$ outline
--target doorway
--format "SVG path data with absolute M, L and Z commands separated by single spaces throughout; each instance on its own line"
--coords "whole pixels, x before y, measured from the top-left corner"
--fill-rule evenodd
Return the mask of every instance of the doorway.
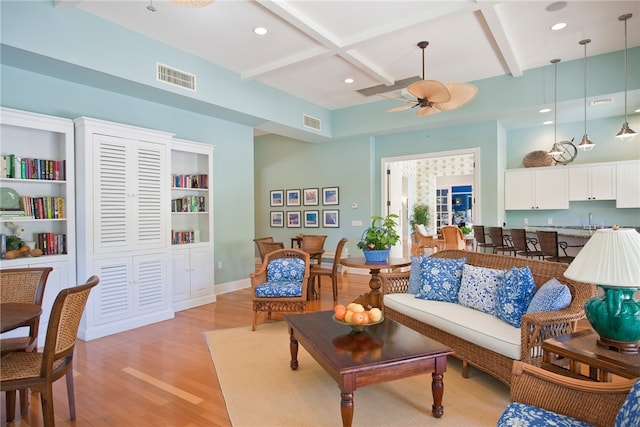
M 463 217 L 465 223 L 481 223 L 480 215 L 479 154 L 479 148 L 413 155 L 381 159 L 382 177 L 381 190 L 382 212 L 398 214 L 402 243 L 392 248 L 391 256 L 408 257 L 410 252 L 412 231 L 409 223 L 412 207 L 417 203 L 426 203 L 430 209 L 430 222 L 427 227 L 429 233 L 436 234 L 441 226 L 453 224 L 459 225 Z

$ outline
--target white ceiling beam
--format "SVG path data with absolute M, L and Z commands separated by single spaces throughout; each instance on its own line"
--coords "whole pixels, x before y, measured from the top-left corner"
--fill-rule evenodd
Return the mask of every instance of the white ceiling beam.
M 508 72 L 514 77 L 521 77 L 523 74 L 522 68 L 518 62 L 513 48 L 505 32 L 504 27 L 495 10 L 496 2 L 480 2 L 480 12 L 484 18 L 489 28 L 488 28 L 498 48 L 500 56 L 501 56 Z

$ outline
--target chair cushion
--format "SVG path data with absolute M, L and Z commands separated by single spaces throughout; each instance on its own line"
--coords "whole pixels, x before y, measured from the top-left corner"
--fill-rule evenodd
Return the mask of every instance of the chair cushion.
M 560 282 L 556 279 L 552 278 L 540 287 L 534 295 L 526 312 L 531 313 L 562 310 L 570 305 L 572 299 L 570 291 L 568 287 Z
M 428 233 L 424 225 L 425 224 L 418 224 L 417 226 L 419 231 L 422 235 L 427 236 L 428 234 Z
M 591 427 L 591 425 L 567 416 L 558 414 L 541 408 L 512 401 L 503 413 L 497 423 L 497 427 L 534 426 L 574 427 Z
M 628 394 L 626 399 L 617 415 L 615 422 L 615 427 L 630 427 L 637 426 L 637 423 L 640 418 L 640 379 L 635 382 L 635 383 Z
M 267 281 L 272 282 L 272 281 L 285 282 L 290 281 L 297 282 L 301 282 L 304 277 L 305 269 L 305 263 L 302 259 L 296 258 L 279 258 L 270 261 L 267 267 Z
M 513 267 L 505 273 L 502 280 L 498 286 L 497 290 L 495 312 L 497 317 L 505 321 L 515 327 L 520 328 L 521 324 L 521 317 L 526 311 L 536 290 L 535 282 L 529 267 L 526 266 L 521 268 Z
M 270 281 L 256 286 L 255 293 L 256 297 L 270 298 L 287 297 L 300 297 L 302 294 L 302 286 L 301 282 L 285 281 Z
M 466 258 L 453 259 L 428 257 L 422 256 L 420 266 L 421 270 L 420 277 L 420 286 L 416 298 L 440 301 L 452 302 L 454 303 L 458 301 L 458 294 L 462 272 L 462 267 L 466 262 Z
M 496 299 L 498 286 L 501 282 L 505 272 L 504 270 L 494 269 L 469 265 L 465 264 L 462 271 L 462 278 L 458 298 L 459 304 L 490 314 L 495 314 Z

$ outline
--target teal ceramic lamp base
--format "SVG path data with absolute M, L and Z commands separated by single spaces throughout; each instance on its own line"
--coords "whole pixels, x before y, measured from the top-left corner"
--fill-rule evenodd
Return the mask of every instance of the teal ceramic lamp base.
M 638 354 L 640 346 L 640 303 L 634 299 L 633 295 L 637 288 L 623 288 L 598 285 L 604 292 L 604 296 L 592 298 L 585 303 L 585 310 L 586 316 L 592 327 L 601 336 L 597 344 L 622 353 Z

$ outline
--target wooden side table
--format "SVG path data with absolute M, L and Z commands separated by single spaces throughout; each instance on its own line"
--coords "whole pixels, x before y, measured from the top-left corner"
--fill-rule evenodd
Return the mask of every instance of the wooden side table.
M 569 375 L 576 376 L 581 376 L 581 364 L 589 365 L 589 377 L 596 381 L 611 381 L 611 373 L 626 378 L 635 378 L 640 377 L 640 354 L 625 354 L 597 345 L 598 335 L 590 329 L 545 340 L 542 347 L 544 352 L 544 362 L 543 366 L 558 373 L 560 364 L 557 356 L 561 356 L 569 362 L 567 367 Z

